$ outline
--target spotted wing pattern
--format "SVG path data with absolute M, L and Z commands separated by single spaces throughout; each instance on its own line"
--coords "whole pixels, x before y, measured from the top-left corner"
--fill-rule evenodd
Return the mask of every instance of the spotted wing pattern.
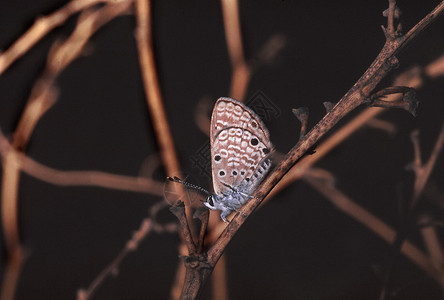
M 243 188 L 245 193 L 252 186 L 247 183 L 259 182 L 257 177 L 262 175 L 263 170 L 267 171 L 270 164 L 268 157 L 273 147 L 270 141 L 269 134 L 259 117 L 250 109 L 240 102 L 230 98 L 219 98 L 216 103 L 212 115 L 210 133 L 211 150 L 212 172 L 214 192 L 217 194 L 222 194 L 231 188 Z

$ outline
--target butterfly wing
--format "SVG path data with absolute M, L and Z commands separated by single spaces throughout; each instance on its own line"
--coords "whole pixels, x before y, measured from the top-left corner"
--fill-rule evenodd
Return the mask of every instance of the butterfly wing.
M 243 182 L 248 182 L 257 172 L 261 170 L 261 166 L 272 151 L 272 144 L 271 144 L 268 131 L 258 116 L 250 109 L 240 102 L 230 98 L 219 98 L 216 103 L 212 115 L 210 133 L 211 150 L 212 172 L 214 192 L 217 194 L 223 193 L 228 189 L 227 185 L 236 188 Z

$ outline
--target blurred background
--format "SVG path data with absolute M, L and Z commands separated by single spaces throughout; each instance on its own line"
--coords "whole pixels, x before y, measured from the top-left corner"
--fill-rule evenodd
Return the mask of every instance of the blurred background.
M 385 40 L 381 27 L 386 21 L 381 12 L 388 7 L 388 1 L 316 1 L 275 0 L 271 1 L 239 1 L 239 10 L 245 59 L 256 64 L 244 97 L 246 103 L 261 97 L 275 111 L 264 118 L 277 152 L 286 153 L 298 141 L 300 124 L 290 110 L 304 105 L 310 109 L 309 128 L 325 115 L 324 101 L 337 102 L 365 71 L 380 51 Z M 339 210 L 314 188 L 302 181 L 296 181 L 255 212 L 244 225 L 226 250 L 228 293 L 230 299 L 377 299 L 390 258 L 390 245 L 367 228 Z M 67 66 L 57 78 L 58 100 L 38 122 L 27 146 L 26 155 L 45 166 L 65 171 L 94 170 L 129 176 L 143 176 L 146 164 L 153 161 L 158 149 L 144 94 L 135 39 L 135 18 L 131 12 L 115 19 L 95 33 L 80 57 Z M 95 187 L 74 186 L 66 187 L 51 184 L 22 173 L 19 191 L 19 223 L 21 240 L 27 255 L 17 286 L 15 299 L 76 299 L 77 289 L 87 288 L 98 274 L 113 260 L 161 196 Z M 206 109 L 196 110 L 201 104 L 210 109 L 218 97 L 229 96 L 232 72 L 225 38 L 221 4 L 217 1 L 153 1 L 153 40 L 161 92 L 182 169 L 192 182 L 211 190 L 211 180 L 205 173 L 209 165 L 202 151 L 210 141 L 196 124 L 196 114 L 211 113 Z M 315 167 L 327 170 L 335 176 L 337 188 L 361 206 L 395 229 L 403 215 L 399 211 L 411 198 L 414 179 L 413 172 L 405 169 L 414 159 L 410 133 L 418 128 L 424 162 L 429 157 L 442 126 L 444 106 L 444 77 L 426 80 L 417 93 L 420 104 L 417 118 L 400 109 L 391 110 L 378 117 L 396 127 L 396 133 L 368 126 L 361 129 L 319 161 Z M 129 253 L 119 268 L 117 277 L 109 277 L 97 291 L 92 299 L 168 299 L 178 264 L 182 263 L 178 255 L 179 236 L 173 233 L 153 234 L 146 238 L 136 251 Z M 17 126 L 33 85 L 44 69 L 48 52 L 55 40 L 69 37 L 79 17 L 75 14 L 45 37 L 0 76 L 0 129 L 9 139 Z M 31 1 L 3 1 L 0 5 L 0 48 L 4 51 L 32 25 L 37 17 L 50 14 L 69 2 L 57 0 L 35 0 Z M 402 255 L 392 271 L 394 299 L 443 299 L 442 287 L 431 277 Z M 381 83 L 380 88 L 389 86 L 395 77 L 414 66 L 424 67 L 444 54 L 444 19 L 440 18 L 399 56 L 400 66 Z M 399 1 L 404 29 L 408 30 L 436 6 L 440 1 Z M 443 207 L 423 196 L 416 211 L 442 221 Z M 430 180 L 437 189 L 435 196 L 442 199 L 444 161 L 439 158 Z M 260 50 L 276 36 L 282 46 L 271 59 L 261 60 Z M 426 251 L 419 230 L 413 229 L 407 236 L 419 249 Z M 169 211 L 165 209 L 158 214 L 161 222 L 175 221 Z M 7 255 L 2 238 L 0 270 L 5 270 Z M 162 184 L 167 174 L 158 167 L 153 176 Z M 353 115 L 340 122 L 340 127 L 365 108 L 358 108 Z M 210 283 L 202 298 L 210 299 Z

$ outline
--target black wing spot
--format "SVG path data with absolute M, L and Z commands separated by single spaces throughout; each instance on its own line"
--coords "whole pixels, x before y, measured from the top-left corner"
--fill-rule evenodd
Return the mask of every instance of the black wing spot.
M 219 170 L 219 176 L 225 176 L 225 171 L 221 170 L 220 172 Z
M 266 154 L 270 153 L 270 149 L 266 148 L 263 148 L 262 150 L 264 154 Z
M 216 161 L 220 161 L 221 159 L 221 157 L 218 153 L 217 156 L 216 154 L 214 158 L 215 160 Z
M 233 176 L 237 176 L 238 174 L 236 170 L 233 170 L 232 173 Z
M 253 146 L 259 145 L 258 144 L 259 142 L 257 138 L 252 138 L 251 141 L 250 141 Z

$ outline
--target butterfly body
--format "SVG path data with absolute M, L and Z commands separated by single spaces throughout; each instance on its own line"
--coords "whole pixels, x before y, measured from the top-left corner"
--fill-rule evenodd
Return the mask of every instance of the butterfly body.
M 273 149 L 268 132 L 261 120 L 253 111 L 240 102 L 230 98 L 219 98 L 215 105 L 212 116 L 210 134 L 213 186 L 214 191 L 203 204 L 213 210 L 220 210 L 222 221 L 227 222 L 226 218 L 231 212 L 236 211 L 250 199 L 252 194 L 268 172 L 271 166 L 271 161 L 269 157 Z

